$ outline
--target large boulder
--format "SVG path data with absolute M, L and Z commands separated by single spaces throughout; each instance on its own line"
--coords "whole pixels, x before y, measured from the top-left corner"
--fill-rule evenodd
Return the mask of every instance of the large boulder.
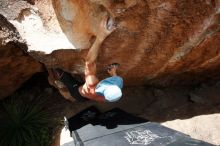
M 89 49 L 92 45 L 98 33 L 98 28 L 104 15 L 108 14 L 112 17 L 117 28 L 110 36 L 106 38 L 102 44 L 99 56 L 97 61 L 98 69 L 98 75 L 101 79 L 107 76 L 105 68 L 108 64 L 115 62 L 122 64 L 118 72 L 124 79 L 126 85 L 143 85 L 150 84 L 163 86 L 193 84 L 203 81 L 219 79 L 220 54 L 220 4 L 219 0 L 199 0 L 195 1 L 189 0 L 165 0 L 167 1 L 155 0 L 150 1 L 144 0 L 22 0 L 18 1 L 10 0 L 0 0 L 0 12 L 7 20 L 19 33 L 21 38 L 26 45 L 27 50 L 23 51 L 22 56 L 31 57 L 42 63 L 49 68 L 54 67 L 58 67 L 71 73 L 83 76 L 84 64 L 84 59 Z M 26 79 L 31 75 L 23 74 L 15 74 L 19 71 L 8 68 L 12 73 L 8 73 L 7 77 L 18 78 L 22 80 L 21 76 Z M 41 70 L 39 63 L 36 68 L 34 65 L 29 64 L 27 69 L 30 69 L 32 74 Z M 17 61 L 12 53 L 10 56 L 15 60 L 9 63 L 10 65 Z M 5 82 L 1 82 L 2 86 L 6 87 Z M 18 68 L 26 73 L 26 69 Z M 2 68 L 0 68 L 0 73 L 3 74 Z M 17 48 L 17 52 L 23 49 Z M 13 39 L 9 42 L 16 42 Z M 7 87 L 16 85 L 10 84 Z M 4 48 L 4 52 L 9 51 Z M 29 56 L 23 52 L 28 52 Z
M 76 0 L 54 0 L 53 5 L 57 15 L 60 25 L 70 41 L 74 44 L 76 48 L 83 49 L 88 49 L 92 44 L 94 39 L 97 35 L 100 22 L 106 12 L 113 18 L 118 28 L 106 39 L 102 45 L 100 54 L 97 62 L 100 76 L 105 78 L 105 66 L 113 62 L 121 63 L 120 74 L 124 77 L 126 85 L 135 85 L 148 84 L 165 85 L 196 83 L 203 80 L 220 78 L 219 71 L 220 60 L 219 56 L 220 44 L 219 46 L 220 38 L 220 2 L 213 0 L 200 1 L 180 0 L 168 0 L 164 1 L 156 0 L 151 1 L 143 0 L 90 0 L 86 1 Z M 72 70 L 66 66 L 65 69 L 71 72 Z M 76 64 L 79 66 L 83 66 L 83 64 Z

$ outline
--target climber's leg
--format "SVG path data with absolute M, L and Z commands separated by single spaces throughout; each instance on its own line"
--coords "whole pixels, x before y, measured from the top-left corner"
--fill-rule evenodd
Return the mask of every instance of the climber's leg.
M 60 81 L 67 87 L 72 97 L 73 97 L 78 101 L 85 101 L 88 100 L 84 97 L 80 95 L 82 94 L 79 93 L 79 88 L 82 84 L 72 77 L 70 73 L 65 72 L 60 69 L 55 69 L 55 73 L 57 73 L 57 77 L 58 75 Z

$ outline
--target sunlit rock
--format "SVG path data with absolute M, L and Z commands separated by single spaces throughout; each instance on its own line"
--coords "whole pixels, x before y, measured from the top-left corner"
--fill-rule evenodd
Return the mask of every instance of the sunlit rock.
M 98 76 L 101 79 L 107 77 L 106 66 L 115 62 L 120 64 L 119 74 L 124 78 L 125 85 L 129 86 L 150 85 L 159 85 L 163 86 L 196 84 L 205 81 L 219 79 L 220 68 L 220 2 L 216 0 L 193 1 L 185 0 L 169 0 L 165 1 L 155 0 L 152 1 L 142 0 L 41 0 L 37 1 L 33 0 L 19 1 L 7 0 L 2 0 L 0 6 L 0 12 L 15 28 L 26 45 L 26 52 L 36 60 L 42 63 L 48 68 L 60 68 L 68 72 L 79 75 L 83 77 L 84 67 L 84 59 L 89 49 L 92 45 L 99 33 L 98 28 L 102 19 L 106 15 L 112 18 L 112 23 L 117 27 L 115 31 L 106 38 L 102 44 L 97 62 Z

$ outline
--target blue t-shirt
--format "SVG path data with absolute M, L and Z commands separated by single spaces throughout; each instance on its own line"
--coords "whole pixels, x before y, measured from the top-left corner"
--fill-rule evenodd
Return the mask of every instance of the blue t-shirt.
M 104 96 L 107 101 L 113 102 L 119 100 L 121 98 L 122 94 L 121 90 L 123 86 L 123 79 L 121 77 L 117 76 L 111 76 L 113 77 L 109 77 L 103 80 L 98 83 L 95 90 L 98 95 Z

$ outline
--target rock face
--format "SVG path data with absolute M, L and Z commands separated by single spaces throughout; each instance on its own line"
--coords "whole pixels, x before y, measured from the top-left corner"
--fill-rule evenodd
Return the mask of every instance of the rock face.
M 15 91 L 18 88 L 35 73 L 38 72 L 42 71 L 42 65 L 27 54 L 24 49 L 26 48 L 26 46 L 16 30 L 14 26 L 9 23 L 1 14 L 0 17 L 0 99 L 9 95 Z
M 0 13 L 16 28 L 20 35 L 27 45 L 27 52 L 36 60 L 41 62 L 47 67 L 58 67 L 71 73 L 83 76 L 84 59 L 88 50 L 92 45 L 98 33 L 98 29 L 101 20 L 105 14 L 110 14 L 118 28 L 103 42 L 97 62 L 98 68 L 98 75 L 100 79 L 107 76 L 105 69 L 106 66 L 114 62 L 121 64 L 119 74 L 124 78 L 125 84 L 129 86 L 134 85 L 136 86 L 149 84 L 166 86 L 175 85 L 195 84 L 202 81 L 219 79 L 220 54 L 220 4 L 219 0 L 199 0 L 195 1 L 189 0 L 167 0 L 163 1 L 159 0 L 85 0 L 29 0 L 23 1 L 5 0 L 1 0 L 0 5 Z M 26 79 L 32 74 L 40 70 L 40 65 L 33 60 L 33 65 L 29 63 L 27 68 L 32 71 L 27 74 L 10 74 L 13 78 Z M 15 53 L 10 55 L 6 58 L 14 58 Z M 24 52 L 20 57 L 29 57 Z M 1 81 L 1 86 L 6 87 L 6 83 Z M 11 49 L 0 49 L 5 53 Z M 3 74 L 2 66 L 0 68 L 0 74 Z M 19 72 L 12 69 L 7 69 L 13 72 Z M 19 68 L 26 73 L 26 69 Z M 15 86 L 11 83 L 8 87 Z M 11 61 L 10 65 L 15 64 Z M 11 42 L 14 42 L 10 37 Z M 1 57 L 1 59 L 7 60 Z
M 218 77 L 220 61 L 219 57 L 220 41 L 220 15 L 219 10 L 220 8 L 219 1 L 211 0 L 202 1 L 178 0 L 168 0 L 164 1 L 156 0 L 151 1 L 141 0 L 91 0 L 87 1 L 75 0 L 68 1 L 54 0 L 54 6 L 59 21 L 63 30 L 69 39 L 77 48 L 84 49 L 88 49 L 92 44 L 94 37 L 100 32 L 97 32 L 100 21 L 104 14 L 107 13 L 114 18 L 117 28 L 105 41 L 102 46 L 98 61 L 99 75 L 103 77 L 105 72 L 104 67 L 113 62 L 117 62 L 121 64 L 121 68 L 120 73 L 124 78 L 127 85 L 139 85 L 149 83 L 159 85 L 185 84 Z M 70 67 L 65 69 L 71 71 Z

